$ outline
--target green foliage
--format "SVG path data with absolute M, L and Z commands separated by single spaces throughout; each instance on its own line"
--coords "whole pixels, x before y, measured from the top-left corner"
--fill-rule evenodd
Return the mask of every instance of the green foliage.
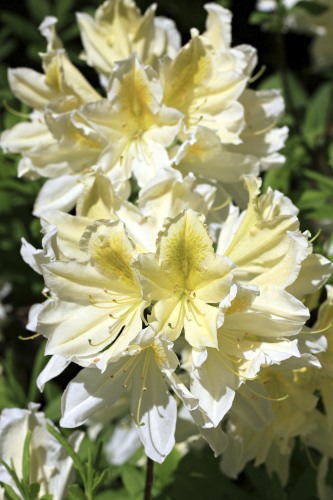
M 319 86 L 312 95 L 306 110 L 303 131 L 305 139 L 310 148 L 314 148 L 324 144 L 330 123 L 330 119 L 333 117 L 332 112 L 333 82 L 326 82 Z
M 295 5 L 294 10 L 298 10 L 299 9 L 303 10 L 309 14 L 313 16 L 317 16 L 322 14 L 326 12 L 328 8 L 327 5 L 324 4 L 314 0 L 313 1 L 305 0 L 301 0 Z

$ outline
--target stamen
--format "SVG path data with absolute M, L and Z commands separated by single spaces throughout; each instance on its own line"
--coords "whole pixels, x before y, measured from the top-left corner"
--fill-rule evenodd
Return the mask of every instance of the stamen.
M 275 121 L 274 120 L 271 124 L 264 128 L 256 131 L 244 133 L 241 135 L 244 137 L 249 137 L 261 135 L 271 130 L 275 127 L 277 122 Z
M 307 331 L 304 333 L 316 334 L 321 333 L 326 331 L 332 327 L 333 323 L 332 322 L 327 325 L 328 326 L 321 328 L 323 329 L 315 330 L 310 330 L 309 332 Z
M 139 416 L 140 416 L 142 401 L 143 393 L 146 389 L 147 391 L 146 382 L 147 374 L 149 363 L 149 359 L 151 352 L 149 348 L 146 352 L 144 361 L 142 375 L 141 373 L 142 384 L 140 393 L 138 406 L 136 416 L 136 421 L 137 425 L 142 425 L 139 421 Z
M 242 360 L 241 359 L 235 360 L 230 356 L 226 354 L 222 354 L 220 351 L 216 351 L 216 353 L 220 358 L 226 368 L 238 378 L 243 379 L 248 381 L 252 381 L 257 379 L 257 377 L 246 377 L 243 373 L 243 375 L 239 372 L 237 372 L 231 368 L 224 358 L 228 359 L 231 363 L 239 364 Z
M 249 79 L 249 83 L 253 83 L 259 79 L 263 74 L 266 70 L 268 68 L 264 65 L 261 66 L 261 67 L 255 75 Z
M 287 394 L 284 396 L 278 398 L 268 397 L 270 396 L 265 396 L 256 391 L 252 388 L 249 386 L 247 386 L 247 389 L 251 392 L 258 397 L 263 399 L 266 400 L 274 402 L 280 402 L 285 400 L 289 398 L 289 394 Z
M 5 99 L 3 101 L 3 105 L 6 110 L 15 116 L 21 118 L 29 118 L 29 113 L 23 113 L 15 110 L 9 105 Z
M 25 341 L 28 340 L 32 340 L 42 335 L 39 333 L 35 333 L 37 334 L 34 334 L 30 336 L 25 337 L 21 336 L 18 336 L 18 339 L 21 340 Z
M 226 201 L 219 205 L 210 209 L 212 211 L 217 211 L 226 207 L 232 200 L 232 199 L 230 196 Z
M 309 243 L 313 243 L 320 235 L 322 231 L 321 227 L 317 232 L 309 241 Z

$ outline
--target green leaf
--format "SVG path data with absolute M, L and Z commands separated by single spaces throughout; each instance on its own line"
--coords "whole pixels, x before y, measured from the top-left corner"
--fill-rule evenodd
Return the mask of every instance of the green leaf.
M 177 469 L 181 456 L 175 447 L 171 452 L 166 458 L 162 464 L 154 463 L 154 473 L 153 494 L 156 495 L 164 488 L 168 485 L 173 483 L 174 479 L 174 475 Z
M 4 498 L 8 498 L 10 500 L 21 500 L 21 497 L 16 494 L 12 487 L 4 483 L 0 483 L 4 488 L 6 493 L 6 497 Z
M 27 5 L 29 12 L 31 16 L 38 24 L 41 23 L 46 16 L 50 15 L 51 9 L 48 0 L 27 0 Z
M 292 11 L 300 9 L 305 11 L 311 15 L 316 16 L 320 15 L 327 11 L 328 10 L 328 6 L 324 5 L 321 3 L 317 1 L 301 0 L 301 1 L 297 3 L 293 9 L 290 10 Z
M 29 500 L 39 500 L 38 493 L 39 495 L 40 488 L 40 484 L 38 483 L 33 483 L 28 486 L 29 495 Z M 52 496 L 51 494 L 51 498 L 52 500 Z
M 305 170 L 305 172 L 304 172 L 306 176 L 307 177 L 314 180 L 319 184 L 321 188 L 327 188 L 330 192 L 333 188 L 333 179 L 329 177 L 314 171 L 309 170 Z
M 26 407 L 26 395 L 21 383 L 17 380 L 16 375 L 16 369 L 15 364 L 14 355 L 12 350 L 7 350 L 5 359 L 3 362 L 4 371 L 9 390 L 12 391 L 14 401 L 18 407 Z
M 30 444 L 31 440 L 32 432 L 31 430 L 28 430 L 24 443 L 23 453 L 22 460 L 22 464 L 23 482 L 28 484 L 30 479 Z
M 73 10 L 74 6 L 75 0 L 57 0 L 55 4 L 55 16 L 60 19 L 61 19 Z
M 60 420 L 61 416 L 61 401 L 62 393 L 60 389 L 56 383 L 49 381 L 45 386 L 44 393 L 47 403 L 44 411 L 47 418 L 49 418 L 54 421 Z
M 68 499 L 69 500 L 87 500 L 85 495 L 84 493 L 78 484 L 71 484 L 68 489 L 67 495 Z
M 0 464 L 2 464 L 10 475 L 19 491 L 22 495 L 24 499 L 25 491 L 25 489 L 23 485 L 19 479 L 15 470 L 15 469 L 12 459 L 11 462 L 11 468 L 5 461 L 1 460 L 0 459 Z
M 67 440 L 61 433 L 61 432 L 51 426 L 47 424 L 47 429 L 58 441 L 64 448 L 69 456 L 72 458 L 74 466 L 80 475 L 83 482 L 85 485 L 86 479 L 85 468 L 79 456 L 72 447 Z
M 268 498 L 271 500 L 283 500 L 288 498 L 275 472 L 270 478 L 268 475 L 266 470 L 262 467 L 255 467 L 250 463 L 246 468 L 246 472 L 256 490 L 256 497 L 261 500 L 265 500 Z
M 328 147 L 328 162 L 329 166 L 333 169 L 333 142 L 331 142 Z
M 286 76 L 290 93 L 294 108 L 298 110 L 303 108 L 307 105 L 308 101 L 308 94 L 306 89 L 301 81 L 296 74 L 292 71 L 288 70 Z M 276 73 L 269 76 L 262 80 L 259 85 L 259 90 L 278 89 L 283 90 L 283 85 L 282 80 L 280 74 Z
M 25 19 L 18 15 L 12 12 L 3 10 L 0 14 L 0 20 L 11 29 L 12 33 L 17 36 L 19 40 L 26 40 L 28 41 L 33 40 L 40 39 L 40 35 L 37 29 L 30 23 Z
M 36 385 L 36 381 L 38 376 L 46 364 L 47 360 L 44 353 L 45 349 L 45 342 L 42 342 L 35 356 L 33 370 L 30 379 L 28 394 L 28 401 L 32 401 L 37 402 L 40 396 L 40 392 Z
M 255 25 L 270 24 L 272 20 L 272 13 L 270 12 L 265 12 L 256 11 L 252 12 L 249 18 L 249 24 Z
M 130 498 L 135 498 L 141 495 L 142 498 L 145 484 L 145 470 L 137 468 L 138 467 L 127 465 L 123 465 L 121 472 L 121 477 L 125 488 L 128 493 Z
M 120 489 L 118 490 L 114 490 L 104 491 L 94 496 L 94 500 L 111 500 L 109 499 L 116 500 L 129 500 L 128 493 L 125 489 Z
M 314 147 L 323 144 L 328 127 L 329 116 L 330 117 L 333 86 L 332 83 L 324 83 L 317 89 L 311 97 L 305 116 L 305 121 L 303 130 L 306 141 L 310 147 Z
M 53 495 L 51 494 L 45 494 L 38 500 L 53 500 Z

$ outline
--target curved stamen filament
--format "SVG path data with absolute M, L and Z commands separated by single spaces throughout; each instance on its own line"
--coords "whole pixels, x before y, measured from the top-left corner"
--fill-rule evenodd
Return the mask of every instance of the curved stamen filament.
M 332 322 L 327 325 L 328 326 L 321 328 L 323 329 L 315 330 L 310 330 L 308 333 L 308 331 L 305 333 L 316 334 L 321 333 L 326 331 L 332 327 L 333 323 Z
M 226 201 L 219 205 L 210 209 L 210 211 L 218 211 L 224 208 L 229 205 L 232 200 L 232 199 L 230 196 Z
M 24 337 L 20 335 L 19 337 L 18 335 L 18 339 L 21 340 L 25 341 L 28 340 L 32 340 L 42 335 L 39 333 L 35 333 L 37 334 L 34 334 L 30 336 Z
M 252 132 L 245 132 L 241 134 L 244 137 L 249 137 L 261 135 L 266 133 L 273 129 L 276 125 L 276 121 L 273 121 L 271 124 L 266 127 L 262 129 L 257 130 Z
M 255 75 L 249 79 L 249 83 L 253 83 L 259 79 L 263 74 L 266 70 L 268 68 L 264 65 L 261 66 L 261 67 Z
M 147 374 L 148 370 L 150 354 L 150 348 L 146 353 L 141 376 L 142 384 L 140 392 L 139 401 L 136 416 L 136 423 L 137 425 L 141 425 L 139 421 L 139 419 L 141 411 L 142 402 L 143 392 L 147 390 L 146 383 Z
M 19 118 L 23 118 L 25 119 L 30 117 L 29 113 L 23 113 L 18 111 L 14 109 L 8 104 L 6 100 L 3 100 L 3 105 L 6 110 L 13 115 Z
M 182 313 L 182 308 L 180 305 L 178 315 L 176 322 L 174 326 L 173 326 L 170 321 L 168 324 L 167 324 L 170 329 L 176 329 L 181 319 Z
M 253 395 L 259 398 L 273 402 L 280 402 L 285 400 L 289 398 L 289 394 L 287 394 L 283 396 L 278 398 L 274 398 L 269 396 L 265 396 L 262 394 L 256 391 L 251 387 L 250 386 L 246 386 L 246 389 L 250 391 L 249 392 L 253 393 Z M 244 395 L 244 391 L 242 392 L 243 396 L 247 397 L 245 393 Z
M 241 361 L 240 359 L 236 361 L 231 357 L 225 354 L 223 354 L 219 351 L 216 351 L 216 353 L 220 358 L 223 363 L 227 369 L 237 377 L 237 378 L 246 380 L 251 381 L 255 380 L 258 378 L 256 377 L 248 377 L 244 375 L 243 375 L 239 372 L 237 372 L 231 368 L 224 358 L 228 359 L 231 363 L 240 363 Z

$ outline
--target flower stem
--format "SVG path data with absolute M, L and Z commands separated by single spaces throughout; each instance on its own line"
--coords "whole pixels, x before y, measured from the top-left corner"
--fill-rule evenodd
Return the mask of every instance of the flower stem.
M 153 469 L 154 467 L 154 463 L 152 459 L 148 457 L 147 458 L 147 462 L 146 479 L 144 495 L 144 500 L 151 500 L 151 495 L 154 477 Z

